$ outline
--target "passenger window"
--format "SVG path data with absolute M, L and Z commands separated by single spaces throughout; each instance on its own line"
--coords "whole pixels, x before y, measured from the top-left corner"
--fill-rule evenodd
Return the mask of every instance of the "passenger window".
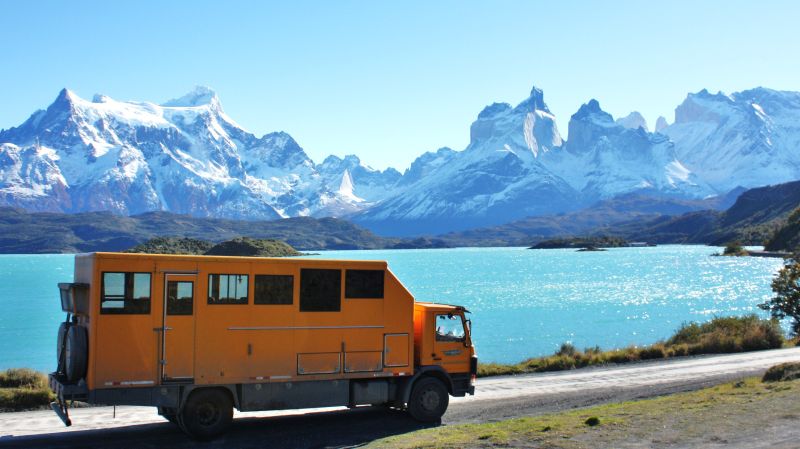
M 449 342 L 463 342 L 465 339 L 465 333 L 463 323 L 461 317 L 457 315 L 447 314 L 436 315 L 435 326 L 436 324 L 436 341 Z
M 150 314 L 151 287 L 151 273 L 104 272 L 102 281 L 101 314 Z
M 337 312 L 341 310 L 341 270 L 329 269 L 301 269 L 300 302 L 300 312 L 328 312 L 333 311 Z
M 293 304 L 293 288 L 294 276 L 288 275 L 255 275 L 254 290 L 254 304 L 273 305 L 289 305 Z
M 192 315 L 193 311 L 193 282 L 187 281 L 168 281 L 167 292 L 168 296 L 167 303 L 167 315 Z
M 358 299 L 365 298 L 384 298 L 384 270 L 346 270 L 345 281 L 345 297 Z
M 208 297 L 208 304 L 248 304 L 248 275 L 232 274 L 209 274 Z

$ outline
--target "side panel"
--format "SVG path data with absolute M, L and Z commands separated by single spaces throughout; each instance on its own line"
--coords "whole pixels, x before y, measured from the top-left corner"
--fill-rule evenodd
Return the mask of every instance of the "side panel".
M 92 290 L 94 321 L 93 327 L 95 335 L 90 341 L 90 358 L 94 367 L 94 375 L 89 380 L 90 389 L 116 387 L 151 386 L 156 384 L 158 375 L 157 364 L 159 353 L 160 337 L 152 330 L 159 325 L 161 308 L 156 298 L 161 296 L 155 293 L 163 288 L 158 276 L 151 276 L 150 297 L 150 314 L 102 314 L 100 302 L 103 272 L 128 272 L 151 273 L 155 271 L 154 261 L 145 259 L 124 260 L 98 257 Z
M 245 411 L 293 409 L 315 407 L 341 406 L 349 404 L 349 380 L 334 380 L 332 381 L 320 381 L 288 382 L 242 385 L 242 399 L 240 405 L 240 410 Z

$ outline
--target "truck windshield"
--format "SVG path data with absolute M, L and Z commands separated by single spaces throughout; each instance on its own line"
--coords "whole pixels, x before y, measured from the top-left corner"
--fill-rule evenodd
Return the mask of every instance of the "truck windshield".
M 441 314 L 436 316 L 435 324 L 436 326 L 436 341 L 455 342 L 463 342 L 465 339 L 465 334 L 464 327 L 461 316 L 450 314 Z

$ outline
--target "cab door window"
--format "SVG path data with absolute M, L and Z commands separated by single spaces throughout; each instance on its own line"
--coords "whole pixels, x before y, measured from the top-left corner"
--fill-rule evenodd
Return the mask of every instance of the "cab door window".
M 445 342 L 465 342 L 465 331 L 461 316 L 450 314 L 437 314 L 435 321 L 435 329 L 436 341 Z

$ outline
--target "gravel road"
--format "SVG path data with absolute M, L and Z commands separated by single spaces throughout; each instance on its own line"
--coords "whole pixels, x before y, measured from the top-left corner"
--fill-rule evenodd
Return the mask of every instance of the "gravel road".
M 729 355 L 704 356 L 584 369 L 554 373 L 496 377 L 478 380 L 474 397 L 452 398 L 450 407 L 442 420 L 443 425 L 492 421 L 666 394 L 697 389 L 735 379 L 759 374 L 772 365 L 789 361 L 800 361 L 800 347 Z M 52 411 L 43 411 L 0 414 L 0 447 L 51 448 L 79 447 L 84 448 L 134 447 L 148 448 L 171 447 L 178 448 L 198 446 L 183 435 L 178 428 L 159 417 L 152 407 L 97 407 L 72 410 L 73 427 L 65 428 Z M 262 412 L 236 413 L 233 427 L 229 433 L 216 441 L 199 446 L 214 448 L 318 448 L 355 446 L 382 437 L 404 433 L 425 427 L 397 411 L 369 407 L 350 410 L 340 408 L 282 412 Z

